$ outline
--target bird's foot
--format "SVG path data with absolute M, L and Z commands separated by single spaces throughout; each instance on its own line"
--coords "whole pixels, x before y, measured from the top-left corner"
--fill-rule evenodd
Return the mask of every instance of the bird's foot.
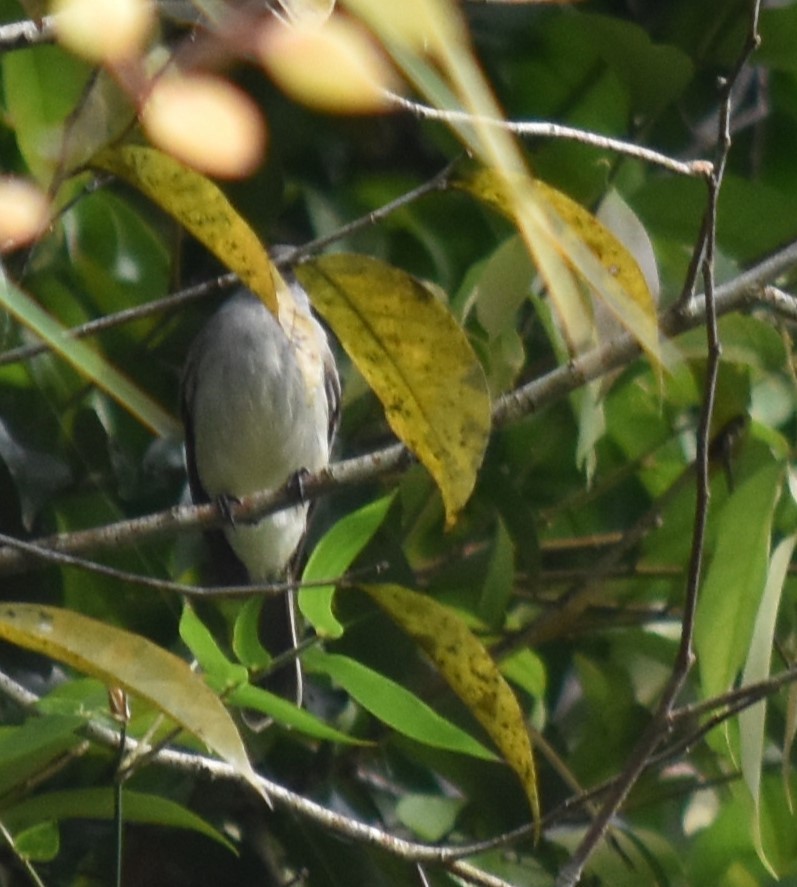
M 305 480 L 313 474 L 306 468 L 301 468 L 291 475 L 286 483 L 286 489 L 292 493 L 295 493 L 302 504 L 306 503 L 305 488 Z
M 229 524 L 234 527 L 236 523 L 235 517 L 232 509 L 237 505 L 239 505 L 241 500 L 236 496 L 229 494 L 219 494 L 214 500 L 217 508 Z

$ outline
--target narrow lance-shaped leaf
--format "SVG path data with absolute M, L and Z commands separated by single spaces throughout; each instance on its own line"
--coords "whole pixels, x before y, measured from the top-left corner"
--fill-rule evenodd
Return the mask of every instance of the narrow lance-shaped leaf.
M 342 575 L 374 536 L 384 520 L 395 497 L 395 493 L 391 493 L 345 516 L 326 532 L 313 549 L 303 573 L 303 583 L 312 583 Z M 308 584 L 299 590 L 298 601 L 300 610 L 319 636 L 337 638 L 343 634 L 344 629 L 333 612 L 334 585 L 312 586 Z
M 441 489 L 448 525 L 453 523 L 473 490 L 489 436 L 491 417 L 490 399 L 483 371 L 466 337 L 447 307 L 413 276 L 377 260 L 359 255 L 333 254 L 302 265 L 296 270 L 314 305 L 332 329 L 385 408 L 386 418 L 395 432 L 425 466 Z
M 13 833 L 18 833 L 42 823 L 70 819 L 86 819 L 111 820 L 115 815 L 114 795 L 106 786 L 95 788 L 69 789 L 34 795 L 3 810 L 3 822 Z M 236 848 L 222 833 L 190 810 L 166 798 L 125 788 L 124 797 L 124 815 L 127 822 L 147 823 L 194 830 L 220 843 L 234 853 Z
M 337 654 L 329 654 L 315 648 L 307 651 L 301 659 L 309 671 L 327 674 L 364 708 L 398 732 L 425 744 L 488 760 L 496 760 L 496 755 L 463 730 L 441 716 L 408 690 L 385 676 L 374 671 L 356 660 Z
M 724 506 L 718 517 L 716 548 L 709 567 L 698 604 L 695 627 L 695 640 L 702 693 L 705 699 L 728 690 L 744 663 L 749 647 L 754 619 L 765 587 L 774 509 L 782 483 L 784 468 L 779 462 L 766 465 L 739 486 Z
M 263 796 L 263 790 L 249 761 L 237 728 L 220 700 L 186 662 L 142 637 L 74 612 L 52 607 L 21 603 L 0 605 L 0 638 L 55 659 L 111 685 L 117 685 L 149 702 L 223 758 Z
M 45 311 L 28 295 L 10 284 L 0 270 L 0 304 L 5 308 L 21 323 L 36 334 L 85 378 L 90 380 L 109 395 L 150 430 L 163 437 L 177 434 L 179 427 L 175 419 L 87 343 L 71 337 L 68 331 L 53 317 Z
M 256 293 L 274 314 L 278 316 L 277 299 L 270 258 L 256 234 L 237 212 L 220 189 L 209 179 L 154 148 L 133 145 L 101 150 L 91 161 L 92 165 L 118 176 L 141 191 L 179 222 L 227 267 L 236 273 L 243 283 Z
M 793 534 L 779 543 L 772 556 L 764 591 L 755 619 L 750 647 L 743 673 L 742 686 L 765 681 L 769 675 L 777 616 L 784 584 L 797 538 Z M 768 857 L 762 840 L 761 823 L 761 774 L 764 754 L 766 701 L 762 699 L 740 713 L 740 742 L 742 774 L 753 798 L 754 808 L 752 830 L 754 843 L 760 860 L 776 878 L 777 876 Z
M 396 585 L 358 585 L 403 629 L 412 637 L 434 662 L 449 685 L 470 710 L 494 742 L 508 764 L 516 773 L 529 801 L 535 823 L 539 825 L 540 809 L 536 769 L 529 733 L 518 701 L 485 648 L 456 613 L 427 596 Z

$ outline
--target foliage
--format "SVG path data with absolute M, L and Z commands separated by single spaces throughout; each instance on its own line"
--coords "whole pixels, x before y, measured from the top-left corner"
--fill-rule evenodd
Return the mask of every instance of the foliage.
M 0 0 L 0 534 L 0 821 L 3 882 L 59 884 L 130 884 L 574 884 L 635 884 L 767 884 L 792 880 L 797 870 L 791 750 L 797 724 L 793 559 L 797 514 L 791 442 L 797 422 L 791 335 L 797 307 L 789 289 L 796 257 L 797 3 L 763 3 L 760 46 L 742 67 L 757 7 L 751 0 L 563 3 L 343 2 L 328 33 L 301 17 L 328 4 L 285 2 L 280 14 L 216 0 L 156 5 L 121 42 L 30 20 L 39 4 Z M 181 363 L 200 324 L 239 278 L 276 311 L 287 311 L 280 273 L 291 264 L 336 338 L 344 392 L 343 422 L 332 472 L 306 479 L 304 494 L 317 500 L 299 602 L 310 640 L 300 651 L 309 687 L 304 709 L 255 685 L 273 661 L 257 638 L 258 597 L 200 593 L 201 530 L 226 520 L 213 506 L 188 506 L 177 407 Z M 231 505 L 239 521 L 296 500 L 291 488 Z M 14 227 L 8 184 L 39 221 L 22 236 Z M 265 732 L 250 731 L 241 709 L 269 716 Z M 516 134 L 496 124 L 504 119 L 538 124 Z M 75 338 L 63 332 L 100 319 L 110 321 Z M 715 305 L 721 353 L 711 347 Z

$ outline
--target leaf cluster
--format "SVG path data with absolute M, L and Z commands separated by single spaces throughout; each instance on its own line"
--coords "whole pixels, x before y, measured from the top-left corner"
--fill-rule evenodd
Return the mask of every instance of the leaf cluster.
M 8 877 L 46 884 L 109 883 L 115 868 L 131 883 L 206 884 L 555 884 L 651 725 L 663 730 L 587 866 L 584 884 L 774 884 L 797 867 L 790 756 L 796 721 L 793 553 L 797 523 L 792 441 L 796 427 L 791 259 L 771 274 L 762 260 L 797 237 L 795 152 L 797 4 L 771 4 L 760 11 L 761 46 L 736 77 L 716 216 L 707 215 L 707 184 L 722 149 L 720 77 L 730 76 L 750 33 L 751 2 L 447 3 L 417 0 L 412 17 L 360 0 L 334 13 L 361 26 L 404 91 L 385 106 L 334 113 L 293 91 L 291 71 L 252 64 L 222 2 L 161 5 L 140 64 L 166 57 L 222 80 L 258 109 L 268 133 L 263 163 L 240 180 L 218 183 L 151 145 L 138 94 L 116 60 L 99 66 L 50 39 L 21 46 L 4 35 L 30 12 L 12 0 L 0 0 L 0 172 L 34 181 L 50 200 L 50 224 L 34 242 L 3 255 L 0 274 L 0 605 L 0 867 Z M 195 332 L 238 278 L 277 308 L 279 270 L 290 262 L 337 341 L 344 392 L 343 423 L 330 476 L 308 479 L 307 494 L 318 499 L 298 596 L 309 639 L 300 652 L 309 688 L 304 709 L 255 685 L 276 664 L 257 638 L 259 596 L 178 595 L 202 583 L 202 526 L 220 525 L 219 514 L 187 505 L 177 404 L 181 365 Z M 709 442 L 709 504 L 692 644 L 697 659 L 663 725 L 656 708 L 676 670 L 690 575 L 701 443 Z M 706 341 L 704 287 L 717 288 L 722 353 L 715 385 Z M 151 303 L 152 307 L 80 340 L 63 331 Z M 291 491 L 272 492 L 235 510 L 237 520 L 288 503 Z M 15 539 L 73 555 L 61 562 L 14 550 Z M 248 731 L 242 709 L 271 718 L 266 732 Z M 107 687 L 127 693 L 131 714 L 109 707 Z M 702 280 L 707 225 L 715 234 Z M 495 123 L 538 124 L 513 134 Z M 294 245 L 269 256 L 262 243 Z

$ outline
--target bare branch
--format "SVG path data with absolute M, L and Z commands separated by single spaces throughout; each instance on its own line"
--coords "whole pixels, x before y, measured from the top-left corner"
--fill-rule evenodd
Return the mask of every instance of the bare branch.
M 43 17 L 40 21 L 30 20 L 25 20 L 8 24 L 0 25 L 0 53 L 21 49 L 40 44 L 53 43 L 55 38 L 54 16 L 49 15 Z
M 394 856 L 408 861 L 443 865 L 459 878 L 478 887 L 511 887 L 510 883 L 458 860 L 463 848 L 429 845 L 405 840 L 327 808 L 260 775 L 258 780 L 265 793 L 274 803 L 315 822 L 331 831 L 362 843 L 378 847 Z M 238 784 L 245 792 L 251 792 L 247 780 L 231 765 L 213 758 L 165 747 L 152 756 L 152 762 L 196 777 L 221 779 Z M 32 715 L 40 698 L 0 670 L 0 692 Z M 120 734 L 115 730 L 95 722 L 87 722 L 84 728 L 85 735 L 94 742 L 117 751 L 120 745 Z M 125 740 L 127 752 L 137 753 L 141 744 L 128 736 Z
M 710 428 L 712 419 L 721 352 L 717 323 L 717 310 L 714 280 L 714 265 L 718 199 L 731 142 L 730 129 L 733 84 L 752 53 L 759 44 L 758 19 L 760 0 L 753 0 L 749 34 L 732 74 L 722 85 L 722 99 L 716 158 L 708 183 L 708 202 L 700 239 L 696 245 L 695 256 L 701 256 L 705 289 L 704 293 L 708 354 L 704 395 L 697 439 L 697 500 L 680 641 L 671 675 L 652 718 L 631 754 L 627 765 L 605 800 L 597 817 L 593 820 L 572 857 L 561 870 L 556 881 L 557 887 L 574 887 L 579 881 L 586 865 L 600 842 L 606 834 L 612 819 L 625 800 L 667 732 L 674 703 L 682 688 L 694 659 L 693 646 L 694 620 L 701 581 L 705 534 L 710 500 L 709 471 Z
M 652 149 L 590 131 L 551 122 L 535 121 L 511 121 L 471 114 L 466 111 L 437 109 L 409 99 L 386 90 L 386 95 L 390 102 L 422 119 L 436 120 L 447 123 L 477 123 L 490 125 L 524 137 L 548 138 L 573 141 L 600 149 L 607 150 L 653 164 L 678 174 L 691 177 L 703 177 L 711 170 L 711 163 L 705 160 L 681 161 Z
M 587 382 L 628 364 L 640 354 L 639 344 L 628 334 L 624 333 L 613 340 L 499 398 L 493 408 L 493 426 L 500 427 L 516 421 L 560 399 Z M 111 549 L 185 531 L 223 526 L 226 517 L 212 504 L 179 506 L 149 515 L 76 532 L 66 533 L 35 540 L 35 545 L 74 555 Z M 402 444 L 394 444 L 383 449 L 338 463 L 304 481 L 302 493 L 308 501 L 344 488 L 371 482 L 383 475 L 403 471 L 412 461 L 412 456 Z M 797 243 L 795 241 L 732 281 L 716 289 L 715 306 L 718 315 L 757 303 L 766 284 L 797 264 Z M 263 492 L 244 497 L 230 509 L 233 518 L 240 521 L 254 520 L 297 503 L 299 495 L 292 484 L 282 489 Z M 668 311 L 661 319 L 662 332 L 670 337 L 699 326 L 705 321 L 705 298 L 701 295 Z M 36 567 L 40 557 L 0 546 L 0 576 Z M 765 297 L 761 304 L 769 305 Z

